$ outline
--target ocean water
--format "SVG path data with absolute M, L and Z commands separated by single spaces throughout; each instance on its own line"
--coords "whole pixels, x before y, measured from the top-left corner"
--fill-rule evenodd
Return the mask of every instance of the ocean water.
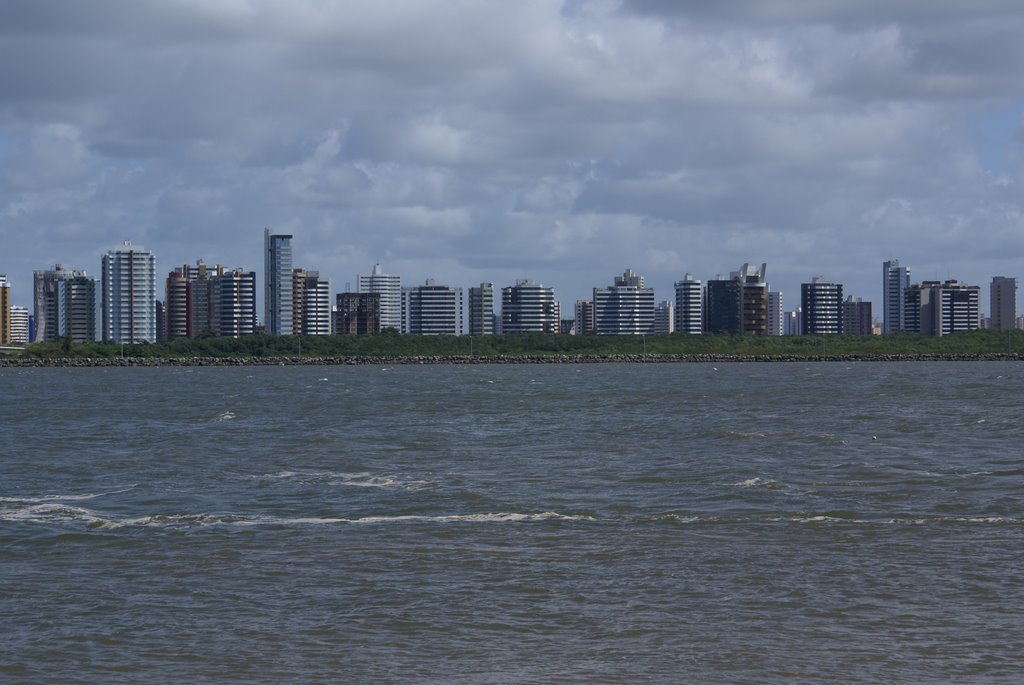
M 0 369 L 0 682 L 95 683 L 336 682 L 343 683 L 1019 683 L 1024 676 L 1024 364 L 978 362 L 194 368 Z

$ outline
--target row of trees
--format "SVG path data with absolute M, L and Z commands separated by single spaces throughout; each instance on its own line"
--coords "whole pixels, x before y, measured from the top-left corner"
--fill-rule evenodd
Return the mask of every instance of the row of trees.
M 38 358 L 87 357 L 139 357 L 162 358 L 217 357 L 280 357 L 413 356 L 580 355 L 624 355 L 655 354 L 822 357 L 861 355 L 1024 354 L 1024 331 L 981 330 L 940 337 L 904 333 L 868 337 L 837 335 L 807 336 L 747 336 L 674 334 L 654 336 L 582 336 L 521 333 L 477 337 L 401 335 L 390 331 L 371 336 L 271 336 L 262 334 L 231 338 L 204 337 L 130 346 L 94 343 L 74 344 L 69 341 L 32 344 L 25 349 L 24 356 Z

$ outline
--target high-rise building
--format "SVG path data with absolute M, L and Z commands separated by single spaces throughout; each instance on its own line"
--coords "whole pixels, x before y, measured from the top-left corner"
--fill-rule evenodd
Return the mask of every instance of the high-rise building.
M 893 333 L 904 330 L 909 330 L 905 321 L 904 307 L 906 299 L 906 291 L 910 286 L 910 269 L 906 267 L 901 267 L 898 260 L 883 261 L 883 333 Z
M 743 285 L 743 335 L 768 335 L 768 293 L 770 289 L 768 284 L 765 280 L 766 272 L 766 263 L 759 268 L 744 264 L 740 271 L 733 274 L 734 278 L 739 277 Z
M 783 316 L 784 318 L 782 292 L 778 291 L 768 290 L 767 318 L 768 336 L 782 336 L 784 329 Z
M 1016 291 L 1017 287 L 1016 278 L 997 276 L 992 279 L 990 290 L 990 327 L 997 329 L 1011 329 L 1015 327 L 1016 311 Z
M 666 335 L 674 332 L 674 307 L 672 302 L 668 300 L 664 300 L 655 307 L 653 332 L 657 335 Z
M 675 292 L 675 322 L 674 326 L 675 332 L 689 334 L 702 334 L 704 326 L 704 290 L 702 281 L 693 278 L 688 272 L 683 281 L 678 281 L 674 284 Z
M 264 323 L 268 334 L 275 335 L 291 335 L 293 331 L 292 260 L 291 234 L 274 234 L 266 227 L 264 234 Z
M 849 335 L 868 336 L 873 334 L 872 302 L 849 296 L 843 304 L 843 333 Z
M 783 335 L 789 336 L 802 334 L 802 312 L 799 307 L 794 311 L 788 311 L 784 313 L 783 322 Z
M 437 283 L 432 279 L 428 279 L 424 285 L 407 288 L 403 291 L 403 323 L 402 332 L 417 335 L 463 335 L 463 292 L 461 288 L 453 288 Z
M 493 284 L 484 282 L 478 287 L 470 287 L 468 299 L 469 313 L 469 333 L 474 336 L 495 334 L 494 291 Z
M 57 298 L 57 283 L 64 279 L 82 276 L 86 276 L 86 271 L 64 269 L 62 265 L 56 264 L 52 270 L 37 270 L 33 272 L 34 290 L 33 304 L 34 308 L 35 334 L 34 341 L 41 342 L 52 342 L 57 340 L 61 337 L 58 327 L 58 321 L 60 308 Z
M 166 336 L 170 339 L 185 337 L 192 338 L 205 334 L 221 337 L 234 337 L 254 333 L 256 325 L 255 302 L 255 272 L 247 272 L 240 268 L 229 270 L 219 264 L 213 267 L 208 266 L 200 258 L 194 266 L 188 264 L 175 268 L 167 277 L 164 303 Z
M 595 332 L 599 335 L 643 335 L 652 334 L 654 330 L 654 320 L 655 298 L 653 289 L 645 287 L 643 278 L 628 268 L 621 276 L 615 276 L 613 285 L 605 288 L 595 288 L 593 292 Z
M 560 308 L 552 289 L 527 279 L 521 279 L 513 286 L 502 288 L 502 309 L 501 313 L 502 333 L 522 332 L 537 332 L 554 334 L 560 332 Z
M 717 278 L 708 282 L 705 294 L 705 332 L 716 334 L 721 333 L 739 335 L 768 335 L 768 285 L 765 280 L 766 263 L 759 268 L 744 264 L 739 271 L 733 272 L 728 280 Z
M 319 271 L 298 268 L 292 271 L 292 322 L 291 326 L 293 333 L 307 335 L 331 335 L 330 285 L 329 280 L 320 278 Z
M 121 247 L 110 250 L 102 258 L 102 315 L 103 337 L 105 342 L 132 344 L 147 342 L 151 343 L 157 340 L 156 286 L 155 263 L 154 254 L 140 246 L 133 246 L 126 241 Z
M 358 289 L 361 293 L 380 293 L 380 307 L 381 329 L 391 328 L 397 331 L 401 331 L 402 325 L 402 292 L 400 276 L 396 275 L 383 273 L 381 265 L 377 262 L 369 276 L 358 275 Z
M 594 322 L 594 303 L 593 299 L 578 299 L 575 305 L 575 316 L 573 330 L 574 334 L 579 335 L 587 335 L 595 333 Z
M 711 334 L 723 334 L 740 335 L 743 331 L 742 302 L 743 292 L 742 283 L 735 279 L 714 278 L 708 281 L 706 285 L 705 294 L 704 331 Z
M 211 328 L 216 336 L 234 338 L 255 333 L 256 329 L 256 273 L 238 268 L 231 270 L 218 269 L 219 274 L 212 278 L 210 291 L 211 309 Z
M 904 330 L 935 336 L 947 335 L 958 332 L 975 330 L 979 329 L 980 309 L 980 287 L 967 285 L 954 279 L 943 282 L 927 281 L 912 285 L 906 290 L 904 305 Z
M 829 334 L 843 334 L 843 285 L 826 281 L 822 276 L 812 277 L 812 282 L 801 284 L 802 331 L 806 335 Z
M 6 275 L 0 273 L 0 344 L 8 344 L 12 341 L 11 334 L 11 298 L 9 281 Z
M 83 275 L 76 275 L 56 281 L 57 292 L 56 296 L 58 317 L 56 334 L 59 339 L 67 338 L 76 343 L 96 342 L 100 337 L 96 331 L 96 284 L 94 278 Z
M 335 332 L 339 335 L 360 335 L 375 334 L 381 332 L 380 307 L 381 293 L 355 293 L 348 292 L 336 294 L 336 317 Z
M 10 310 L 10 343 L 24 345 L 28 344 L 29 340 L 29 312 L 27 308 L 15 305 L 11 305 Z
M 164 316 L 164 334 L 167 340 L 190 337 L 189 280 L 190 266 L 186 264 L 182 267 L 177 267 L 167 275 L 165 283 Z

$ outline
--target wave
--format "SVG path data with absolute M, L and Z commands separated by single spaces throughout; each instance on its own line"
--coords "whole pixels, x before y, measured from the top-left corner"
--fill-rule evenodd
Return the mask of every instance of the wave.
M 366 472 L 353 473 L 347 472 L 323 471 L 291 471 L 287 470 L 275 473 L 258 475 L 249 477 L 261 480 L 288 480 L 293 479 L 303 483 L 313 484 L 318 483 L 333 486 L 374 487 L 382 488 L 393 487 L 411 490 L 421 489 L 432 484 L 428 481 L 418 480 L 403 480 L 385 475 L 376 475 Z
M 120 489 L 106 492 L 71 495 L 57 494 L 33 496 L 10 496 L 0 497 L 0 503 L 29 504 L 39 504 L 69 501 L 85 501 L 105 496 L 123 493 L 131 490 L 137 487 L 137 483 Z
M 302 516 L 291 517 L 217 512 L 166 514 L 154 514 L 138 517 L 117 519 L 86 508 L 53 502 L 45 502 L 0 511 L 0 521 L 52 525 L 83 524 L 89 528 L 107 529 L 140 528 L 271 527 L 290 526 L 439 524 L 479 523 L 483 524 L 532 523 L 551 521 L 596 522 L 618 522 L 642 525 L 723 526 L 745 526 L 767 524 L 787 524 L 870 527 L 947 525 L 958 526 L 1024 526 L 1024 518 L 1007 516 L 965 516 L 915 515 L 884 518 L 867 518 L 841 512 L 823 513 L 708 515 L 680 512 L 666 512 L 650 515 L 601 517 L 588 514 L 567 514 L 551 511 L 530 513 L 514 512 L 496 512 L 457 514 L 414 514 L 374 515 L 358 517 Z
M 553 520 L 584 521 L 596 520 L 591 516 L 562 514 L 555 512 L 525 513 L 507 512 L 443 515 L 384 515 L 353 518 L 339 517 L 284 517 L 220 513 L 174 514 L 156 514 L 119 520 L 109 518 L 89 509 L 58 504 L 38 504 L 16 510 L 0 511 L 0 521 L 36 523 L 67 523 L 80 522 L 96 528 L 154 527 L 159 528 L 180 527 L 235 526 L 243 527 L 340 524 L 454 523 L 504 523 L 549 521 Z
M 770 479 L 758 477 L 754 477 L 737 483 L 732 484 L 738 487 L 773 489 L 783 489 L 788 486 L 784 483 Z
M 49 523 L 82 522 L 91 527 L 119 527 L 118 523 L 89 509 L 56 503 L 44 503 L 7 511 L 0 511 L 0 521 L 36 523 Z

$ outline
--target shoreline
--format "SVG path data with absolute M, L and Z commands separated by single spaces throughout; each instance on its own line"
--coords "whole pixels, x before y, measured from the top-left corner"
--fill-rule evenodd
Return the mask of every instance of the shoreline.
M 569 355 L 504 355 L 484 356 L 454 355 L 372 356 L 368 355 L 313 357 L 284 356 L 264 357 L 134 357 L 0 358 L 0 368 L 57 368 L 136 367 L 271 366 L 346 366 L 371 365 L 580 364 L 623 363 L 635 364 L 666 363 L 745 363 L 844 362 L 960 362 L 983 361 L 1024 361 L 1024 354 L 988 353 L 940 354 L 859 354 L 818 356 L 780 355 L 655 354 Z

